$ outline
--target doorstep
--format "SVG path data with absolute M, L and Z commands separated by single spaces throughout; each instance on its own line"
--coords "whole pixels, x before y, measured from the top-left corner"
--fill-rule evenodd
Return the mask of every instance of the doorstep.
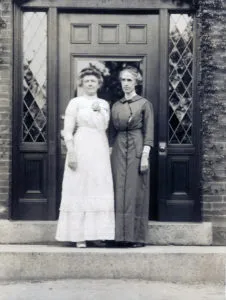
M 92 248 L 80 249 L 73 247 L 59 245 L 0 245 L 0 280 L 4 281 L 15 280 L 44 280 L 67 279 L 140 279 L 145 280 L 194 284 L 201 283 L 224 284 L 225 276 L 226 252 L 226 247 L 203 246 L 148 246 L 141 248 Z

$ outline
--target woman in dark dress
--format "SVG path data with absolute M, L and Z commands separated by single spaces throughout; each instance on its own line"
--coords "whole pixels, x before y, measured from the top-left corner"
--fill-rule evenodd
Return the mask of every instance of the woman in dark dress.
M 125 96 L 115 103 L 112 108 L 113 147 L 112 150 L 112 167 L 115 197 L 116 230 L 115 235 L 115 239 L 119 244 L 129 246 L 145 246 L 148 224 L 149 196 L 149 155 L 150 151 L 153 146 L 153 111 L 152 104 L 146 99 L 136 94 L 135 87 L 141 82 L 142 78 L 140 72 L 134 67 L 128 66 L 120 72 L 120 80 Z

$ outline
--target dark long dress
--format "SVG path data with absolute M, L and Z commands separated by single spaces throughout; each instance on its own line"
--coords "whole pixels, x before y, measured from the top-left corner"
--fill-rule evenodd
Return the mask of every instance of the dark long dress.
M 140 165 L 141 157 L 144 145 L 153 146 L 153 109 L 151 103 L 146 99 L 140 96 L 136 95 L 129 101 L 123 98 L 114 104 L 112 108 L 112 122 L 113 134 L 112 167 L 114 187 L 115 197 L 115 204 L 116 224 L 115 241 L 138 242 L 145 244 L 148 224 L 149 194 L 149 172 L 140 174 Z

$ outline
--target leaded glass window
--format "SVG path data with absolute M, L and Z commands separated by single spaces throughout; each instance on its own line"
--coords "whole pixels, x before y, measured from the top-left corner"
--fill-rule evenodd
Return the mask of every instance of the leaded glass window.
M 45 12 L 24 12 L 23 17 L 23 109 L 22 132 L 22 142 L 46 142 L 47 136 L 47 130 L 46 126 L 47 120 L 47 50 L 47 17 Z
M 169 134 L 169 144 L 192 144 L 193 120 L 192 122 L 193 100 L 192 98 L 193 74 L 193 17 L 187 14 L 170 14 L 169 39 L 169 118 L 168 122 Z

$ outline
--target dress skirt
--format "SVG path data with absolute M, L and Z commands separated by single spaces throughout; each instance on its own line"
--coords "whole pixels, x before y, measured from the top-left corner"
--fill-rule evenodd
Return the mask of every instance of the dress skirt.
M 77 167 L 75 171 L 71 170 L 68 166 L 67 157 L 66 157 L 64 174 L 62 186 L 62 191 L 59 220 L 57 228 L 56 239 L 60 241 L 71 241 L 73 242 L 91 240 L 113 240 L 115 236 L 115 221 L 114 210 L 113 187 L 110 161 L 108 141 L 105 130 L 84 126 L 79 126 L 74 137 L 74 149 L 77 160 Z

